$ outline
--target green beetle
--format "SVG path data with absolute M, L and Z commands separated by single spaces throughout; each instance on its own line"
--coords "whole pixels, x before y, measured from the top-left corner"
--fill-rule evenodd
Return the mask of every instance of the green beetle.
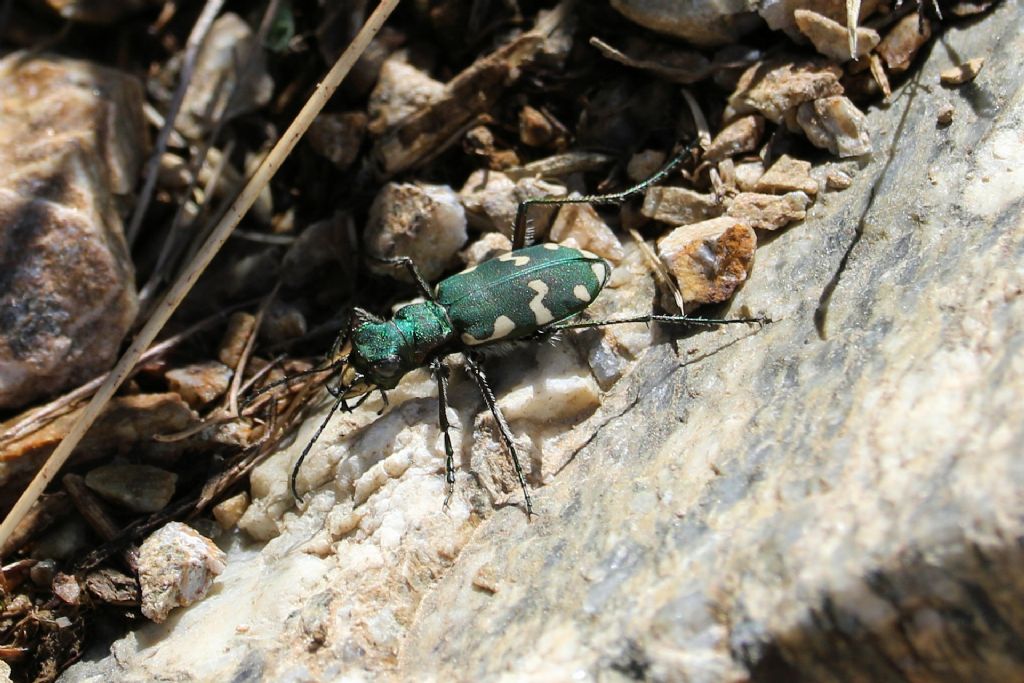
M 648 314 L 610 320 L 574 321 L 598 296 L 612 272 L 606 260 L 586 251 L 548 242 L 526 247 L 526 211 L 530 205 L 580 203 L 606 204 L 619 202 L 667 176 L 693 148 L 692 144 L 674 157 L 666 167 L 642 183 L 616 194 L 571 198 L 548 198 L 522 201 L 517 212 L 512 251 L 444 279 L 432 290 L 422 278 L 410 257 L 388 258 L 387 263 L 406 268 L 426 300 L 401 307 L 389 321 L 355 308 L 348 330 L 337 338 L 328 364 L 310 372 L 332 371 L 333 384 L 329 378 L 327 388 L 336 399 L 326 417 L 294 465 L 290 481 L 292 493 L 297 498 L 296 480 L 301 464 L 337 409 L 352 410 L 378 390 L 386 402 L 385 391 L 394 388 L 405 374 L 417 368 L 430 367 L 438 384 L 439 422 L 443 432 L 446 455 L 447 503 L 453 493 L 455 480 L 454 457 L 447 416 L 447 386 L 449 370 L 444 358 L 460 352 L 494 418 L 523 491 L 527 513 L 532 514 L 532 502 L 510 429 L 497 404 L 480 361 L 488 347 L 546 337 L 562 330 L 615 324 L 659 322 L 688 325 L 714 325 L 730 323 L 764 323 L 764 318 L 714 319 Z

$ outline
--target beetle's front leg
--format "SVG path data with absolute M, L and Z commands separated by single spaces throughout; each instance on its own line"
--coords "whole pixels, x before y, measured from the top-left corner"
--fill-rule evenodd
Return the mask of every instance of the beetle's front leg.
M 465 356 L 467 369 L 476 382 L 480 391 L 498 426 L 499 431 L 510 455 L 517 478 L 524 495 L 526 509 L 528 516 L 533 516 L 532 501 L 510 429 L 501 411 L 496 402 L 488 381 L 477 356 L 467 352 Z

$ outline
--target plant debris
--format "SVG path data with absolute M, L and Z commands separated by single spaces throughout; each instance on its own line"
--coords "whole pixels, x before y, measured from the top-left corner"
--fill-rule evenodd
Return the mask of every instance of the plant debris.
M 905 82 L 920 51 L 945 24 L 928 6 L 822 0 L 768 4 L 757 12 L 627 0 L 581 6 L 566 2 L 407 3 L 374 39 L 352 74 L 319 115 L 165 330 L 85 437 L 59 476 L 0 547 L 0 663 L 10 664 L 14 680 L 52 681 L 99 637 L 98 621 L 126 629 L 202 598 L 225 565 L 216 534 L 233 534 L 260 502 L 249 494 L 248 475 L 315 408 L 325 377 L 323 357 L 354 304 L 380 314 L 415 295 L 406 272 L 380 260 L 410 255 L 429 282 L 508 250 L 518 203 L 524 200 L 612 192 L 652 176 L 681 143 L 698 138 L 703 146 L 679 170 L 620 207 L 533 207 L 528 216 L 532 236 L 587 249 L 617 264 L 616 279 L 654 278 L 668 309 L 726 302 L 752 272 L 759 237 L 798 225 L 822 192 L 844 190 L 856 180 L 853 164 L 811 173 L 831 158 L 871 155 L 873 134 L 863 110 Z M 0 363 L 7 369 L 0 378 L 0 504 L 6 514 L 25 485 L 71 428 L 123 346 L 145 321 L 228 208 L 239 190 L 365 19 L 365 2 L 339 8 L 305 0 L 279 0 L 243 13 L 157 0 L 82 3 L 48 0 L 29 11 L 15 2 L 0 34 L 13 51 L 0 60 L 0 136 L 4 171 L 0 196 Z M 530 377 L 498 398 L 509 418 L 591 411 L 650 340 L 649 332 L 612 331 L 570 337 L 577 350 L 549 352 L 568 394 L 559 407 L 534 403 Z M 404 466 L 393 462 L 360 474 L 353 495 L 357 503 Z M 942 73 L 942 85 L 963 85 L 977 76 L 985 60 L 977 57 Z M 474 452 L 471 465 L 497 491 L 508 475 Z M 982 13 L 993 3 L 976 0 L 949 5 L 954 17 Z M 491 433 L 490 415 L 481 414 L 466 439 Z M 950 103 L 936 111 L 937 126 L 954 122 Z M 336 536 L 358 515 L 333 522 Z M 652 282 L 638 298 L 658 298 Z M 489 577 L 480 590 L 499 590 Z

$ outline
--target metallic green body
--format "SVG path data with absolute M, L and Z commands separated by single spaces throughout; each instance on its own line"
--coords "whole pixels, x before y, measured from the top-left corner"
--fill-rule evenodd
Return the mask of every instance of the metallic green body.
M 585 309 L 599 293 L 607 281 L 611 268 L 603 259 L 587 252 L 551 243 L 532 246 L 497 257 L 441 281 L 436 288 L 436 300 L 446 311 L 455 332 L 464 345 L 477 347 L 531 336 L 548 325 L 576 315 Z
M 553 324 L 580 313 L 596 298 L 610 276 L 611 268 L 606 261 L 588 252 L 550 243 L 514 251 L 492 259 L 443 280 L 436 286 L 436 300 L 403 306 L 388 322 L 361 312 L 361 320 L 352 330 L 351 364 L 364 380 L 382 389 L 392 389 L 407 372 L 426 365 L 436 356 L 528 337 Z

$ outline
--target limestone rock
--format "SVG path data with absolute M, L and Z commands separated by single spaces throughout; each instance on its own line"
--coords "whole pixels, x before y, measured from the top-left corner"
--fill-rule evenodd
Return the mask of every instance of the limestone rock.
M 740 79 L 729 101 L 733 110 L 740 115 L 756 111 L 775 123 L 782 123 L 785 114 L 805 102 L 842 93 L 842 87 L 838 81 L 842 70 L 834 64 L 821 60 L 793 60 L 779 58 L 769 61 L 760 62 L 749 67 Z
M 116 358 L 122 338 L 134 319 L 137 306 L 133 271 L 114 197 L 133 188 L 143 152 L 142 93 L 138 81 L 120 72 L 83 61 L 18 52 L 0 60 L 0 376 L 0 407 L 12 408 L 83 382 L 106 370 Z
M 678 283 L 685 303 L 699 305 L 726 301 L 746 279 L 752 265 L 757 239 L 752 227 L 740 219 L 724 216 L 679 227 L 658 241 L 658 254 Z
M 150 513 L 162 510 L 169 502 L 173 496 L 178 475 L 156 467 L 146 465 L 124 464 L 112 464 L 102 466 L 89 471 L 85 478 L 86 485 L 107 500 L 135 512 Z
M 866 117 L 846 96 L 832 96 L 805 103 L 800 106 L 797 113 L 797 121 L 810 141 L 816 146 L 827 149 L 833 154 L 843 158 L 861 156 L 871 152 L 871 139 Z
M 214 543 L 186 525 L 178 522 L 170 522 L 149 536 L 140 546 L 138 562 L 139 581 L 141 588 L 141 612 L 148 618 L 157 623 L 163 622 L 173 608 L 192 604 L 204 597 L 213 581 L 225 569 L 227 557 Z
M 365 239 L 367 253 L 373 258 L 384 259 L 405 256 L 413 256 L 420 273 L 428 282 L 434 282 L 451 264 L 457 251 L 465 244 L 467 237 L 465 212 L 455 192 L 448 186 L 405 183 L 389 183 L 379 192 L 370 209 Z M 371 263 L 371 268 L 407 280 L 408 274 L 401 268 Z

